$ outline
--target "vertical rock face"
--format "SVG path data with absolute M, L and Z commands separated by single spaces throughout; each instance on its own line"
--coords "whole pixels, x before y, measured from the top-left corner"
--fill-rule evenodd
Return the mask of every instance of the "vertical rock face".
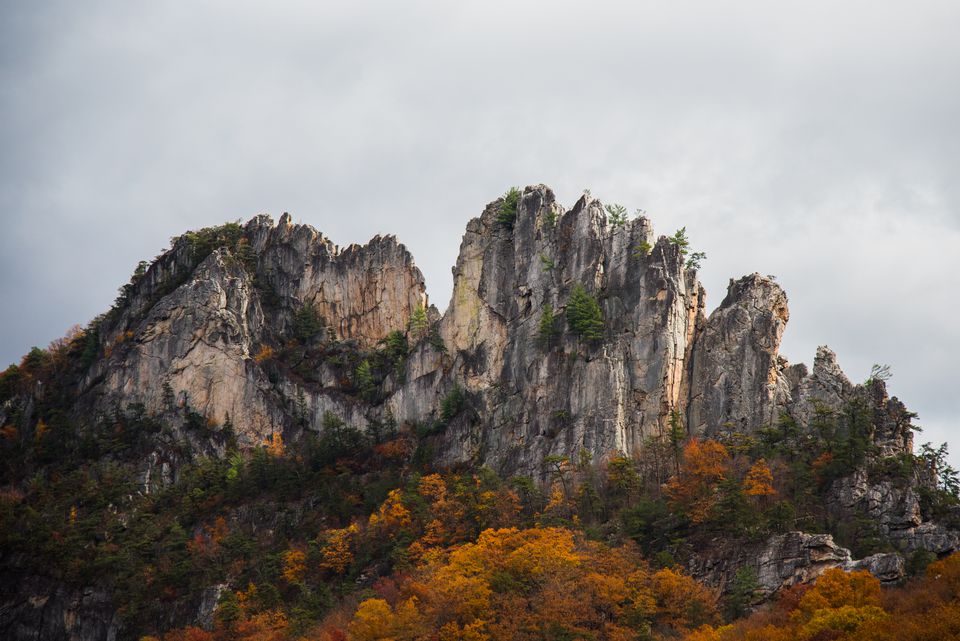
M 100 327 L 104 355 L 86 375 L 85 395 L 101 413 L 137 402 L 155 414 L 186 406 L 216 426 L 230 419 L 242 444 L 257 444 L 277 430 L 319 429 L 327 411 L 362 429 L 371 421 L 395 420 L 410 424 L 437 420 L 444 397 L 459 387 L 465 394 L 467 411 L 448 418 L 435 450 L 439 464 L 478 463 L 506 474 L 542 475 L 546 457 L 641 453 L 646 439 L 664 436 L 673 413 L 684 418 L 690 434 L 748 433 L 775 423 L 786 412 L 801 426 L 826 413 L 836 416 L 855 398 L 872 407 L 872 437 L 885 458 L 911 450 L 909 413 L 881 387 L 853 386 L 828 348 L 819 348 L 810 374 L 803 365 L 789 366 L 778 350 L 789 315 L 786 295 L 772 278 L 754 274 L 731 282 L 726 297 L 708 320 L 704 315 L 704 292 L 675 242 L 655 238 L 650 221 L 642 217 L 618 225 L 608 221 L 600 202 L 585 194 L 569 211 L 560 206 L 548 186 L 535 185 L 521 192 L 513 221 L 501 220 L 502 199 L 491 203 L 467 225 L 454 271 L 454 287 L 446 314 L 429 313 L 447 349 L 443 355 L 423 340 L 415 341 L 403 367 L 384 381 L 379 403 L 370 403 L 343 385 L 345 373 L 320 362 L 309 384 L 289 369 L 269 370 L 258 357 L 265 347 L 283 348 L 291 334 L 295 310 L 309 303 L 325 318 L 330 335 L 352 349 L 369 350 L 392 331 L 405 330 L 415 309 L 428 306 L 423 278 L 406 249 L 390 235 L 341 250 L 313 228 L 261 215 L 235 230 L 244 244 L 196 254 L 196 235 L 184 235 L 135 282 L 126 300 Z M 849 487 L 837 489 L 836 504 L 874 512 L 896 503 L 885 522 L 913 526 L 916 500 L 851 478 Z M 583 341 L 569 326 L 565 315 L 573 292 L 580 287 L 598 302 L 603 316 L 602 339 Z M 163 473 L 162 456 L 152 463 Z
M 514 221 L 500 221 L 502 199 L 491 203 L 467 225 L 454 271 L 454 287 L 446 314 L 429 313 L 447 349 L 445 355 L 416 340 L 402 370 L 383 381 L 381 402 L 371 404 L 344 386 L 344 374 L 321 362 L 310 385 L 289 370 L 268 370 L 257 356 L 266 347 L 282 348 L 291 334 L 295 309 L 310 303 L 325 318 L 330 335 L 354 349 L 369 350 L 392 331 L 405 330 L 415 309 L 427 303 L 423 278 L 406 249 L 389 235 L 341 250 L 313 228 L 260 215 L 236 230 L 249 254 L 226 247 L 197 256 L 194 237 L 187 233 L 135 283 L 126 301 L 101 326 L 104 355 L 88 372 L 84 389 L 98 412 L 139 402 L 156 414 L 186 407 L 218 426 L 230 419 L 242 445 L 260 443 L 274 431 L 319 429 L 327 411 L 362 429 L 371 421 L 394 419 L 409 424 L 436 420 L 444 397 L 458 387 L 466 393 L 468 411 L 449 418 L 435 450 L 440 464 L 473 463 L 488 465 L 505 474 L 544 474 L 543 460 L 552 455 L 578 458 L 583 450 L 595 458 L 642 452 L 645 440 L 664 436 L 672 413 L 685 418 L 689 433 L 710 436 L 729 431 L 751 432 L 776 422 L 783 412 L 805 426 L 820 412 L 838 414 L 853 398 L 866 397 L 874 408 L 875 439 L 887 457 L 910 449 L 909 413 L 882 389 L 866 390 L 849 382 L 829 348 L 819 349 L 810 375 L 804 366 L 789 366 L 778 350 L 789 315 L 786 295 L 771 278 L 755 274 L 731 282 L 726 297 L 708 320 L 704 315 L 704 293 L 693 271 L 686 269 L 681 249 L 664 237 L 656 241 L 650 221 L 642 217 L 617 225 L 608 221 L 600 202 L 585 194 L 569 211 L 559 205 L 549 187 L 537 184 L 521 192 Z M 603 314 L 602 339 L 584 342 L 569 328 L 565 315 L 573 290 L 580 287 L 598 302 Z M 862 481 L 837 494 L 837 505 L 863 504 Z M 905 505 L 899 517 L 911 524 L 913 508 Z M 163 472 L 162 456 L 152 463 Z
M 835 353 L 826 346 L 820 346 L 817 351 L 811 375 L 802 377 L 796 384 L 790 404 L 791 414 L 799 424 L 808 425 L 812 420 L 818 411 L 840 412 L 845 404 L 852 398 L 855 387 L 840 368 Z
M 99 389 L 104 394 L 101 403 L 105 411 L 114 402 L 142 402 L 150 412 L 166 411 L 165 388 L 206 417 L 222 422 L 230 415 L 242 432 L 254 436 L 269 434 L 274 424 L 280 424 L 280 415 L 269 407 L 265 394 L 269 384 L 253 363 L 253 347 L 261 336 L 264 319 L 258 300 L 243 269 L 218 249 L 199 265 L 189 280 L 156 303 L 132 329 L 120 331 L 107 345 L 108 358 L 96 365 L 92 375 L 93 380 L 102 379 Z
M 364 409 L 334 390 L 309 389 L 290 379 L 277 380 L 254 357 L 263 345 L 282 345 L 292 326 L 293 312 L 303 304 L 314 304 L 336 338 L 369 347 L 393 330 L 404 329 L 415 307 L 427 303 L 423 278 L 406 249 L 391 236 L 377 237 L 365 246 L 352 245 L 342 251 L 309 226 L 292 224 L 285 214 L 276 227 L 268 216 L 254 217 L 242 231 L 253 253 L 255 265 L 246 265 L 232 252 L 217 248 L 194 267 L 191 244 L 183 237 L 143 275 L 126 306 L 105 321 L 101 333 L 105 357 L 88 372 L 86 385 L 98 411 L 105 413 L 116 407 L 141 402 L 150 413 L 167 413 L 173 405 L 186 406 L 217 426 L 230 420 L 242 443 L 255 444 L 293 423 L 290 401 L 299 397 L 310 426 L 317 428 L 326 410 L 363 425 Z
M 320 312 L 330 322 L 337 339 L 354 339 L 364 346 L 372 345 L 392 331 L 405 328 L 412 311 L 419 305 L 427 304 L 423 277 L 406 248 L 392 236 L 377 236 L 365 245 L 351 245 L 341 250 L 309 225 L 292 225 L 286 213 L 275 228 L 268 216 L 254 218 L 246 227 L 252 238 L 251 245 L 258 255 L 257 273 L 266 288 L 282 299 L 316 304 Z
M 541 185 L 524 189 L 512 228 L 499 222 L 500 201 L 489 204 L 480 217 L 469 222 L 454 273 L 454 290 L 440 330 L 452 357 L 443 375 L 442 390 L 459 384 L 471 394 L 477 420 L 454 422 L 448 427 L 442 454 L 446 462 L 476 461 L 507 473 L 540 474 L 545 457 L 555 455 L 574 457 L 583 449 L 597 459 L 616 452 L 638 452 L 646 436 L 662 434 L 670 411 L 685 407 L 685 371 L 696 326 L 702 321 L 703 291 L 693 274 L 685 270 L 680 250 L 663 238 L 654 245 L 650 221 L 641 217 L 620 226 L 610 225 L 599 202 L 584 195 L 569 212 L 559 207 L 551 190 Z M 583 342 L 566 328 L 565 311 L 575 286 L 580 285 L 600 303 L 604 319 L 603 341 Z M 413 391 L 401 389 L 391 404 L 398 419 L 418 420 L 435 407 L 435 398 L 409 403 Z M 541 318 L 552 311 L 556 316 L 554 337 L 546 341 L 540 333 Z M 407 376 L 416 385 L 418 376 Z
M 749 432 L 775 421 L 780 410 L 789 398 L 789 385 L 782 374 L 778 354 L 781 339 L 789 317 L 786 294 L 772 279 L 755 273 L 730 283 L 727 295 L 717 310 L 710 315 L 694 346 L 688 415 L 690 431 L 696 434 L 714 435 L 722 429 Z

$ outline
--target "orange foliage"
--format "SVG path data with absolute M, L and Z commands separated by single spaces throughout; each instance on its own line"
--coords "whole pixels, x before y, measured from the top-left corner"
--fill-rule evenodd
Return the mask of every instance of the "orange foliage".
M 718 486 L 728 476 L 730 464 L 730 454 L 721 443 L 711 440 L 692 439 L 684 446 L 683 461 L 679 475 L 671 480 L 666 487 L 667 494 L 676 509 L 687 514 L 693 523 L 702 523 L 707 520 L 718 498 Z
M 758 459 L 751 467 L 746 476 L 743 484 L 744 494 L 757 497 L 775 495 L 776 491 L 773 487 L 773 476 L 769 467 L 764 459 Z
M 169 632 L 163 636 L 163 641 L 214 641 L 214 636 L 211 632 L 195 627 L 192 626 Z
M 661 624 L 671 628 L 686 628 L 699 626 L 709 621 L 713 616 L 713 608 L 704 608 L 704 604 L 715 605 L 716 595 L 693 579 L 668 568 L 664 568 L 655 573 L 651 579 L 652 591 L 656 599 L 656 608 L 654 618 Z
M 274 355 L 274 350 L 270 347 L 266 345 L 261 345 L 261 346 L 257 353 L 254 357 L 254 361 L 259 364 L 267 360 L 271 359 Z
M 827 570 L 810 589 L 786 589 L 777 603 L 731 625 L 720 627 L 705 626 L 685 636 L 685 641 L 785 641 L 797 639 L 804 641 L 830 640 L 835 641 L 960 641 L 960 552 L 931 564 L 922 579 L 915 580 L 904 587 L 882 590 L 877 579 L 865 571 L 846 573 L 839 569 Z
M 387 498 L 380 506 L 377 511 L 371 514 L 369 518 L 369 527 L 379 530 L 390 532 L 395 532 L 410 525 L 412 521 L 410 511 L 403 505 L 401 492 L 398 488 L 389 492 Z
M 228 638 L 232 641 L 283 641 L 287 639 L 289 624 L 285 614 L 278 610 L 272 610 L 260 613 L 238 622 Z
M 375 453 L 382 458 L 390 460 L 405 460 L 413 452 L 413 445 L 408 439 L 398 438 L 376 445 L 374 448 Z
M 811 467 L 818 472 L 829 465 L 833 460 L 833 454 L 830 452 L 824 452 L 819 456 L 811 463 Z
M 216 518 L 213 524 L 208 524 L 190 540 L 187 543 L 188 550 L 193 554 L 199 557 L 208 559 L 216 557 L 220 551 L 220 544 L 229 533 L 229 527 L 224 518 L 221 516 Z
M 284 452 L 284 445 L 281 432 L 273 432 L 268 440 L 263 443 L 270 455 L 278 458 L 283 456 Z
M 651 573 L 633 545 L 612 549 L 599 543 L 583 541 L 573 531 L 562 528 L 521 529 L 484 530 L 475 543 L 466 543 L 445 553 L 428 553 L 413 580 L 391 585 L 393 607 L 385 598 L 372 598 L 360 604 L 349 627 L 351 638 L 359 641 L 393 638 L 471 639 L 475 641 L 516 640 L 552 638 L 586 638 L 616 640 L 635 638 L 637 627 L 645 624 L 667 633 L 714 620 L 716 595 L 686 577 L 669 570 Z M 425 494 L 440 500 L 446 491 L 431 478 L 424 488 Z M 664 617 L 657 614 L 657 604 L 663 604 Z

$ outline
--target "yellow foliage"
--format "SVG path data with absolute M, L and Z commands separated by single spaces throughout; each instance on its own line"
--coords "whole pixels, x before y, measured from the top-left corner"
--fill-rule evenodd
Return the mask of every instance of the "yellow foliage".
M 801 614 L 810 617 L 815 611 L 825 608 L 839 608 L 845 606 L 859 607 L 880 605 L 880 582 L 867 571 L 845 572 L 839 568 L 831 568 L 821 575 L 813 588 L 806 592 L 799 603 L 798 609 Z
M 563 486 L 560 481 L 554 481 L 551 488 L 548 502 L 544 510 L 544 514 L 558 518 L 566 518 L 570 516 L 573 510 L 573 504 L 568 500 Z
M 371 514 L 369 518 L 369 527 L 377 529 L 390 531 L 392 532 L 409 526 L 412 522 L 410 511 L 402 504 L 402 492 L 398 489 L 394 489 L 389 492 L 387 498 L 380 506 L 377 511 Z
M 376 639 L 399 638 L 397 619 L 405 607 L 409 612 L 406 621 L 413 621 L 426 638 L 475 641 L 501 640 L 518 641 L 562 637 L 618 641 L 636 638 L 635 621 L 648 620 L 661 602 L 671 614 L 658 622 L 659 629 L 672 634 L 693 622 L 713 621 L 715 595 L 684 576 L 669 570 L 653 576 L 632 545 L 612 549 L 602 544 L 583 541 L 573 531 L 563 528 L 483 530 L 475 543 L 465 543 L 444 554 L 441 547 L 424 554 L 414 580 L 401 584 L 400 606 L 391 609 L 386 599 L 373 599 L 362 603 L 349 627 L 353 639 Z
M 283 577 L 288 583 L 295 584 L 303 582 L 306 571 L 306 555 L 304 551 L 299 549 L 290 549 L 283 554 Z
M 320 567 L 339 575 L 344 573 L 353 561 L 354 557 L 351 547 L 352 538 L 360 531 L 355 523 L 347 528 L 328 530 L 322 535 L 323 543 L 321 554 Z
M 447 490 L 446 483 L 439 474 L 431 474 L 421 478 L 418 489 L 420 494 L 435 504 L 444 501 L 447 496 Z
M 827 640 L 850 641 L 960 641 L 960 554 L 955 554 L 930 564 L 923 579 L 916 579 L 905 587 L 881 590 L 878 579 L 863 571 L 847 573 L 837 568 L 828 570 L 797 600 L 795 591 L 788 591 L 779 604 L 722 628 L 703 627 L 685 636 L 685 641 L 811 641 Z
M 857 631 L 864 624 L 870 622 L 881 622 L 889 619 L 889 615 L 881 608 L 876 606 L 855 607 L 850 605 L 844 605 L 837 608 L 826 608 L 815 611 L 809 621 L 800 628 L 800 639 L 811 639 L 826 632 L 834 632 L 849 633 Z
M 747 496 L 767 496 L 777 494 L 772 485 L 773 481 L 773 476 L 769 467 L 764 459 L 760 459 L 752 465 L 745 478 L 743 486 L 744 492 Z
M 394 611 L 384 599 L 369 599 L 361 603 L 348 627 L 352 641 L 366 641 L 411 640 L 416 638 L 423 627 L 420 614 L 417 608 L 416 598 L 412 598 L 405 601 Z
M 256 584 L 249 582 L 246 591 L 237 591 L 236 594 L 237 601 L 240 607 L 245 610 L 251 607 L 252 602 L 255 601 L 258 592 Z
M 652 591 L 655 596 L 657 605 L 655 617 L 660 623 L 674 628 L 699 626 L 710 621 L 713 616 L 713 609 L 718 598 L 714 592 L 687 576 L 668 568 L 664 568 L 656 572 L 651 579 Z
M 477 621 L 462 627 L 454 622 L 450 622 L 442 626 L 438 633 L 439 641 L 488 641 L 491 637 L 484 631 L 486 624 L 482 621 Z

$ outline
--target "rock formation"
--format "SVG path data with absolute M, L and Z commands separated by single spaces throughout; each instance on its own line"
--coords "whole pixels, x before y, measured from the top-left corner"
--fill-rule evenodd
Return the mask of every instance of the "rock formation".
M 826 346 L 819 349 L 810 373 L 804 365 L 790 365 L 778 352 L 789 314 L 786 293 L 769 277 L 753 274 L 732 282 L 720 306 L 706 318 L 704 292 L 678 244 L 665 237 L 655 238 L 650 220 L 640 217 L 621 224 L 610 223 L 600 202 L 586 194 L 569 211 L 560 206 L 548 186 L 524 188 L 511 223 L 500 221 L 501 198 L 468 223 L 457 260 L 450 304 L 442 317 L 428 306 L 423 278 L 406 249 L 390 236 L 341 249 L 312 228 L 259 215 L 236 232 L 242 236 L 233 248 L 216 248 L 197 262 L 196 239 L 187 233 L 151 266 L 100 328 L 103 355 L 86 374 L 81 405 L 106 415 L 114 407 L 140 403 L 151 413 L 187 408 L 217 428 L 229 420 L 241 444 L 259 444 L 275 432 L 294 438 L 303 429 L 319 432 L 329 413 L 359 428 L 389 420 L 411 426 L 439 420 L 443 399 L 455 389 L 465 394 L 467 410 L 447 419 L 434 452 L 440 464 L 484 464 L 503 474 L 544 478 L 544 460 L 554 455 L 576 460 L 583 451 L 598 461 L 617 453 L 641 455 L 646 439 L 663 439 L 672 419 L 693 435 L 749 434 L 789 416 L 797 425 L 808 426 L 819 416 L 839 417 L 855 398 L 870 406 L 872 440 L 881 459 L 912 451 L 911 414 L 895 399 L 888 399 L 882 380 L 868 387 L 851 384 Z M 291 334 L 297 308 L 310 304 L 323 318 L 332 337 L 355 350 L 372 349 L 392 331 L 405 332 L 416 308 L 428 309 L 436 341 L 410 334 L 411 350 L 398 371 L 385 377 L 373 404 L 348 388 L 353 373 L 321 361 L 306 380 L 288 368 L 272 369 L 259 356 L 265 348 L 281 349 Z M 876 517 L 886 532 L 907 531 L 921 524 L 915 491 L 871 482 L 863 471 L 838 482 L 831 506 L 839 517 L 854 511 Z M 602 339 L 584 341 L 566 326 L 565 309 L 577 286 L 597 300 L 603 315 Z
M 561 210 L 550 189 L 540 185 L 524 190 L 512 229 L 496 222 L 500 201 L 489 204 L 480 217 L 469 222 L 454 273 L 454 289 L 448 309 L 440 323 L 440 332 L 452 356 L 439 379 L 441 390 L 458 383 L 472 394 L 477 421 L 455 423 L 448 428 L 442 455 L 447 462 L 477 461 L 504 473 L 541 474 L 543 459 L 552 455 L 576 457 L 581 449 L 600 459 L 616 452 L 639 452 L 646 437 L 663 435 L 671 409 L 683 410 L 688 382 L 686 368 L 697 324 L 702 320 L 703 292 L 693 273 L 684 269 L 680 249 L 662 238 L 654 245 L 651 223 L 642 216 L 621 226 L 610 225 L 599 202 L 584 195 L 569 212 Z M 579 284 L 599 300 L 605 321 L 604 338 L 596 344 L 580 341 L 573 333 L 560 330 L 571 291 Z M 409 386 L 400 389 L 388 403 L 398 420 L 419 421 L 437 406 L 432 396 L 423 397 L 421 378 L 432 372 L 419 370 L 408 375 Z M 544 313 L 556 314 L 557 337 L 547 341 L 537 335 Z
M 255 255 L 255 268 L 245 267 L 232 252 L 217 248 L 190 270 L 192 248 L 188 234 L 148 269 L 125 307 L 105 322 L 100 334 L 106 358 L 99 360 L 86 376 L 87 395 L 94 397 L 96 410 L 106 412 L 116 404 L 142 403 L 149 412 L 165 412 L 170 401 L 163 396 L 173 391 L 175 404 L 185 405 L 217 425 L 230 421 L 244 444 L 259 444 L 272 433 L 291 428 L 290 400 L 301 394 L 312 425 L 318 429 L 324 412 L 329 410 L 355 423 L 365 424 L 363 408 L 335 391 L 306 387 L 291 380 L 275 381 L 255 358 L 260 347 L 280 344 L 289 333 L 297 307 L 313 304 L 335 338 L 369 347 L 395 329 L 403 329 L 415 307 L 428 303 L 423 278 L 406 249 L 391 236 L 377 237 L 364 246 L 352 245 L 342 250 L 309 226 L 292 224 L 286 213 L 276 227 L 268 216 L 256 216 L 243 228 L 244 238 Z
M 341 249 L 311 227 L 263 216 L 210 233 L 188 233 L 128 284 L 116 306 L 90 329 L 92 355 L 76 391 L 74 415 L 94 430 L 97 419 L 131 408 L 164 418 L 178 447 L 158 439 L 142 463 L 142 492 L 173 482 L 185 441 L 198 453 L 224 455 L 231 438 L 241 447 L 259 446 L 277 434 L 293 447 L 305 431 L 320 433 L 341 422 L 362 429 L 386 425 L 429 434 L 436 466 L 488 466 L 504 477 L 519 475 L 544 483 L 549 461 L 590 459 L 600 462 L 617 453 L 637 457 L 679 429 L 684 435 L 720 438 L 757 434 L 774 427 L 794 445 L 820 428 L 857 435 L 866 443 L 847 474 L 832 481 L 826 493 L 826 510 L 836 522 L 866 517 L 903 555 L 924 549 L 941 555 L 960 548 L 958 533 L 924 519 L 919 492 L 936 481 L 914 473 L 896 477 L 875 472 L 913 451 L 911 415 L 879 379 L 855 386 L 844 374 L 828 347 L 818 349 L 812 369 L 788 363 L 778 350 L 789 316 L 787 296 L 771 277 L 754 274 L 732 281 L 720 306 L 707 318 L 704 291 L 675 238 L 656 237 L 648 218 L 611 222 L 599 201 L 585 194 L 567 211 L 544 184 L 523 189 L 514 216 L 503 217 L 503 198 L 490 203 L 467 226 L 455 265 L 453 295 L 443 316 L 428 304 L 424 280 L 406 249 L 391 235 Z M 857 561 L 828 535 L 790 532 L 731 549 L 722 542 L 692 555 L 687 564 L 693 575 L 723 587 L 740 567 L 753 566 L 764 594 L 814 578 L 829 567 L 866 568 L 887 582 L 904 576 L 904 556 L 884 553 Z M 77 638 L 112 638 L 117 626 L 104 593 L 69 591 L 24 573 L 23 588 L 3 595 L 0 621 L 25 621 L 53 638 L 83 627 Z M 603 321 L 596 337 L 580 334 L 568 318 L 575 295 L 598 306 Z M 193 620 L 209 621 L 218 593 L 213 585 Z M 298 335 L 304 313 L 313 322 L 309 335 Z M 11 638 L 25 638 L 19 630 L 0 629 Z M 8 409 L 0 404 L 0 424 L 6 423 Z

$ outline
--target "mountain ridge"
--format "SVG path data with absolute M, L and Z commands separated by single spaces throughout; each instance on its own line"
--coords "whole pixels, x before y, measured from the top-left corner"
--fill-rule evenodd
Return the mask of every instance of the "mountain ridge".
M 772 278 L 755 273 L 730 282 L 724 301 L 709 315 L 683 233 L 655 238 L 650 220 L 609 217 L 602 203 L 586 194 L 565 210 L 546 185 L 533 185 L 493 201 L 468 223 L 453 270 L 454 288 L 444 314 L 429 304 L 424 279 L 406 248 L 390 235 L 339 248 L 314 228 L 267 216 L 183 234 L 152 264 L 142 263 L 109 312 L 51 352 L 33 352 L 1 377 L 0 417 L 11 451 L 2 480 L 19 493 L 27 478 L 55 466 L 58 451 L 90 462 L 83 447 L 107 460 L 135 451 L 136 492 L 141 497 L 166 496 L 208 459 L 235 467 L 267 451 L 310 449 L 315 439 L 338 452 L 357 452 L 362 434 L 374 445 L 399 442 L 406 464 L 440 470 L 490 470 L 502 479 L 530 479 L 530 487 L 574 498 L 567 485 L 595 486 L 597 469 L 608 479 L 613 465 L 629 466 L 646 493 L 682 505 L 678 486 L 687 476 L 684 448 L 699 442 L 715 443 L 729 458 L 725 470 L 688 509 L 762 510 L 766 537 L 736 523 L 743 544 L 733 552 L 693 526 L 680 547 L 666 542 L 662 521 L 649 520 L 635 537 L 680 557 L 692 575 L 719 586 L 729 585 L 738 569 L 757 562 L 758 596 L 810 580 L 829 567 L 866 568 L 889 583 L 904 577 L 908 560 L 919 553 L 942 556 L 960 548 L 958 532 L 930 517 L 952 520 L 951 511 L 935 507 L 943 461 L 931 450 L 914 456 L 912 414 L 888 392 L 881 376 L 855 386 L 844 374 L 828 347 L 818 349 L 812 368 L 788 363 L 778 352 L 789 314 L 787 295 Z M 869 541 L 859 562 L 827 534 L 807 534 L 776 504 L 723 494 L 724 475 L 744 475 L 769 459 L 804 492 L 793 499 L 826 529 Z M 206 584 L 198 614 L 179 614 L 177 621 L 210 621 L 221 594 Z M 122 629 L 97 593 L 97 633 Z M 18 577 L 31 563 L 20 551 L 0 563 Z M 61 584 L 28 573 L 24 584 L 62 592 Z M 108 444 L 112 424 L 121 449 Z

